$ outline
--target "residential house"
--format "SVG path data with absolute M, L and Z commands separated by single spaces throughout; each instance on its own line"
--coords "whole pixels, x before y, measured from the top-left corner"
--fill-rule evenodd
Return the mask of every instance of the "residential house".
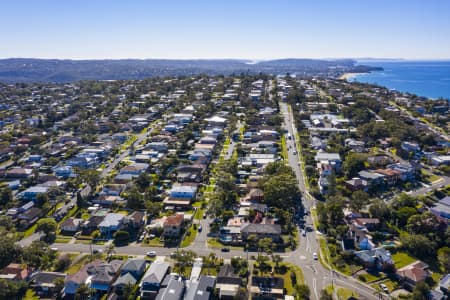
M 415 154 L 421 151 L 420 146 L 416 143 L 404 141 L 401 144 L 401 148 L 405 151 L 409 153 L 409 152 L 413 152 Z
M 450 224 L 450 196 L 446 196 L 440 200 L 436 203 L 435 203 L 433 207 L 430 207 L 430 211 L 439 219 L 447 223 L 448 224 Z
M 195 196 L 197 191 L 197 187 L 196 186 L 186 185 L 174 185 L 170 191 L 169 192 L 170 197 L 175 198 L 182 198 L 193 199 Z
M 58 272 L 52 272 L 40 271 L 31 275 L 29 283 L 31 288 L 35 291 L 38 296 L 44 298 L 50 298 L 53 296 L 55 287 L 55 281 L 58 279 L 65 279 L 67 276 L 67 274 Z
M 40 195 L 46 195 L 49 190 L 49 188 L 44 186 L 34 186 L 25 190 L 18 194 L 18 197 L 23 200 L 29 200 L 36 201 L 39 194 Z
M 68 178 L 74 174 L 73 172 L 73 168 L 70 166 L 61 166 L 54 169 L 54 171 L 56 176 L 64 178 Z
M 215 283 L 216 282 L 215 277 L 201 275 L 198 280 L 191 280 L 188 284 L 187 291 L 185 295 L 184 300 L 210 300 L 212 295 L 213 295 Z
M 376 169 L 374 172 L 378 174 L 380 174 L 384 176 L 385 182 L 389 185 L 395 185 L 400 179 L 401 172 L 396 170 L 388 169 Z
M 33 170 L 32 169 L 18 168 L 13 168 L 6 171 L 5 176 L 7 178 L 11 178 L 26 179 L 30 178 L 33 174 Z
M 103 262 L 100 260 L 96 260 L 94 261 L 89 263 L 85 265 L 77 272 L 73 274 L 66 277 L 65 282 L 64 293 L 67 295 L 75 295 L 77 290 L 82 284 L 86 284 L 91 275 L 90 270 L 94 269 L 95 271 L 95 267 L 101 265 Z
M 333 167 L 334 170 L 339 170 L 342 162 L 339 154 L 337 153 L 330 153 L 318 151 L 314 159 L 317 162 L 325 163 Z
M 400 279 L 404 287 L 409 290 L 412 290 L 418 282 L 424 281 L 431 275 L 429 271 L 429 266 L 425 263 L 419 260 L 412 263 L 397 270 L 397 275 Z
M 238 292 L 242 284 L 242 278 L 236 275 L 233 268 L 230 264 L 224 264 L 220 269 L 217 278 L 216 283 L 216 287 L 219 291 L 219 298 L 222 300 L 230 300 L 234 299 Z
M 367 159 L 368 162 L 372 165 L 378 165 L 376 166 L 382 165 L 386 165 L 390 163 L 392 163 L 392 159 L 389 157 L 385 155 L 377 155 L 373 156 L 369 156 Z
M 397 171 L 401 174 L 400 175 L 399 178 L 401 179 L 399 180 L 413 182 L 416 180 L 416 169 L 412 166 L 409 164 L 397 163 L 395 164 L 391 164 L 386 167 L 392 170 Z
M 81 224 L 82 224 L 84 220 L 71 217 L 70 217 L 60 224 L 60 227 L 61 231 L 67 232 L 74 233 L 80 230 Z
M 162 287 L 159 291 L 156 297 L 156 300 L 181 300 L 183 297 L 185 289 L 184 283 L 181 277 L 173 275 L 169 275 L 169 278 L 166 286 Z
M 158 292 L 164 279 L 168 273 L 170 269 L 170 264 L 166 262 L 154 261 L 150 266 L 144 275 L 140 285 L 141 289 L 141 298 L 146 299 L 155 299 Z
M 76 156 L 66 161 L 66 165 L 72 167 L 77 167 L 83 169 L 87 169 L 94 168 L 98 163 L 98 159 L 94 156 L 87 156 L 79 157 L 81 156 Z
M 279 277 L 268 277 L 252 276 L 251 281 L 250 292 L 252 299 L 284 299 L 284 279 Z
M 439 284 L 439 289 L 444 293 L 447 295 L 449 295 L 450 293 L 450 274 L 446 274 L 440 281 Z
M 206 118 L 205 120 L 208 124 L 208 126 L 213 127 L 222 127 L 222 128 L 226 126 L 227 121 L 228 120 L 219 116 L 214 116 L 210 118 Z
M 145 163 L 134 163 L 132 164 L 124 167 L 120 170 L 120 174 L 127 174 L 135 176 L 139 176 L 139 175 L 147 170 L 149 166 L 149 164 Z
M 123 214 L 115 213 L 108 213 L 102 221 L 98 226 L 99 229 L 102 234 L 109 236 L 111 236 L 113 232 L 117 231 L 117 230 L 121 229 L 125 219 L 125 217 Z
M 362 190 L 367 191 L 368 189 L 368 185 L 367 181 L 363 180 L 362 179 L 358 177 L 355 177 L 351 179 L 346 181 L 345 182 L 345 186 L 351 191 L 355 191 Z
M 177 214 L 172 216 L 168 216 L 164 223 L 163 228 L 164 229 L 163 234 L 166 237 L 179 237 L 183 229 L 184 219 L 184 215 L 182 214 Z
M 26 228 L 34 224 L 42 215 L 42 210 L 39 208 L 33 207 L 23 213 L 18 215 L 18 217 L 17 217 L 19 221 L 21 226 Z
M 361 261 L 365 268 L 372 269 L 382 270 L 383 271 L 388 270 L 392 270 L 394 267 L 394 263 L 392 259 L 391 255 L 389 251 L 383 248 L 375 248 L 370 250 L 364 250 L 355 252 L 355 256 Z
M 101 193 L 110 196 L 120 196 L 121 193 L 125 190 L 126 186 L 127 185 L 121 184 L 105 184 L 103 188 Z
M 137 211 L 135 211 L 132 213 L 127 217 L 128 221 L 128 225 L 133 229 L 138 232 L 139 232 L 143 225 L 144 225 L 145 219 L 145 212 Z
M 0 279 L 14 280 L 17 281 L 23 280 L 27 280 L 31 274 L 31 269 L 27 267 L 17 263 L 11 263 L 3 269 L 1 270 L 0 275 Z
M 146 266 L 146 260 L 142 259 L 128 259 L 122 267 L 119 274 L 124 275 L 128 273 L 131 274 L 134 278 L 139 279 L 144 274 Z
M 257 235 L 258 239 L 267 238 L 271 238 L 274 242 L 280 241 L 281 237 L 281 226 L 278 224 L 257 224 L 248 223 L 241 225 L 240 231 L 241 230 L 242 239 L 244 242 L 247 241 L 248 237 L 252 235 Z
M 261 189 L 257 188 L 251 188 L 249 192 L 241 201 L 245 202 L 249 201 L 247 202 L 261 203 L 264 199 L 264 193 Z
M 117 205 L 120 204 L 126 204 L 126 200 L 124 199 L 120 196 L 110 195 L 104 194 L 100 194 L 98 197 L 91 201 L 95 204 L 102 205 L 100 206 L 105 206 L 109 207 L 115 204 Z
M 369 186 L 382 186 L 384 183 L 384 177 L 386 177 L 382 174 L 374 172 L 370 172 L 366 171 L 363 170 L 358 173 L 358 177 L 367 182 Z
M 127 286 L 133 286 L 136 284 L 137 280 L 131 273 L 126 273 L 124 274 L 119 276 L 116 280 L 112 285 L 112 287 L 116 294 L 121 294 Z
M 98 291 L 107 292 L 111 289 L 113 283 L 117 277 L 119 271 L 122 264 L 122 260 L 113 260 L 107 263 L 103 263 L 97 266 L 89 268 L 87 273 L 91 274 L 90 283 L 90 288 Z

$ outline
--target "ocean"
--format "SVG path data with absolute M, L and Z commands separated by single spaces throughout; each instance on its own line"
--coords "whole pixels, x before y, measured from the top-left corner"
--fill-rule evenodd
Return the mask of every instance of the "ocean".
M 436 99 L 440 97 L 450 99 L 450 61 L 382 61 L 369 60 L 365 61 L 358 61 L 358 64 L 371 65 L 369 66 L 383 67 L 385 71 L 379 71 L 363 74 L 357 74 L 348 78 L 349 81 L 355 81 L 365 83 L 370 83 L 379 85 L 402 92 L 407 92 L 430 98 Z

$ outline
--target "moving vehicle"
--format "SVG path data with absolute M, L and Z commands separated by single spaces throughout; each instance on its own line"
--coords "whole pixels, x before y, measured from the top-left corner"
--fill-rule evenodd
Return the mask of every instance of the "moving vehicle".
M 200 233 L 202 230 L 202 225 L 199 225 L 198 230 Z
M 318 260 L 318 256 L 317 253 L 314 252 L 313 254 L 313 258 L 314 260 Z
M 302 232 L 302 236 L 306 236 L 306 230 L 303 229 Z
M 229 252 L 230 250 L 231 249 L 225 247 L 220 250 L 223 252 Z
M 156 255 L 156 251 L 150 251 L 145 254 L 150 257 L 155 257 Z

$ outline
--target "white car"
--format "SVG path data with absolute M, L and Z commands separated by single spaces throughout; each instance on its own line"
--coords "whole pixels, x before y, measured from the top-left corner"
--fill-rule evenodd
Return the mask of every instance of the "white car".
M 389 290 L 385 284 L 381 283 L 379 285 L 382 290 L 386 293 L 389 293 Z
M 156 251 L 150 251 L 145 254 L 150 257 L 155 257 L 156 255 Z
M 314 252 L 313 254 L 313 258 L 314 260 L 318 260 L 318 256 L 317 253 Z

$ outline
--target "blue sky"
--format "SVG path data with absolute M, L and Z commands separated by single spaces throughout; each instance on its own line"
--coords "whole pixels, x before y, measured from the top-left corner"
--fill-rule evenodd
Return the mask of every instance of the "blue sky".
M 299 58 L 325 58 L 362 57 L 428 59 L 450 58 L 450 1 L 444 0 L 313 0 L 271 0 L 172 0 L 128 0 L 2 0 L 0 6 L 0 58 L 19 57 L 91 59 L 104 58 L 238 58 L 261 59 L 294 57 Z

